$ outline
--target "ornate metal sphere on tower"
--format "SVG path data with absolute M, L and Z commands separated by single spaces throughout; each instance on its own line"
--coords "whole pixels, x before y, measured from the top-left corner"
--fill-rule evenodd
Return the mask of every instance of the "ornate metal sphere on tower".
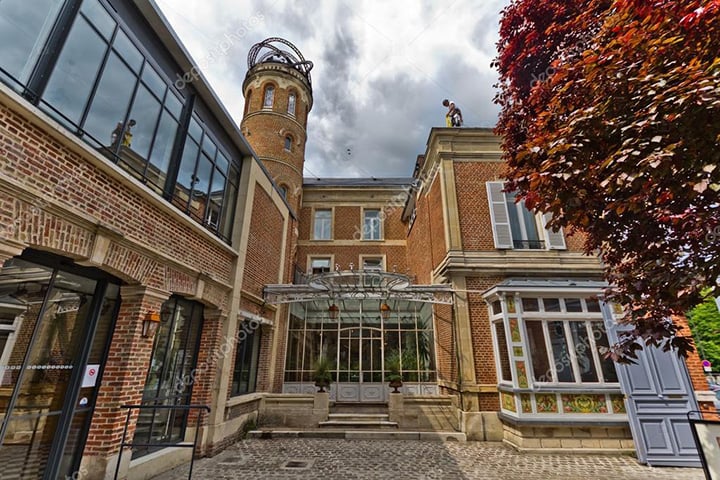
M 246 138 L 277 184 L 285 194 L 289 204 L 298 213 L 301 201 L 307 118 L 313 102 L 310 72 L 313 66 L 312 62 L 305 60 L 300 51 L 285 39 L 272 37 L 256 44 L 251 48 L 248 57 L 248 70 L 243 85 L 245 106 L 241 129 Z

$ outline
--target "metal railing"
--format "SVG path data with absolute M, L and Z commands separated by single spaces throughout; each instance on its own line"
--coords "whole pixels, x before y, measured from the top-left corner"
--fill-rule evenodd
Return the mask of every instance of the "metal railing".
M 209 406 L 205 405 L 122 405 L 120 408 L 128 410 L 124 427 L 122 439 L 115 472 L 114 476 L 114 480 L 118 479 L 119 472 L 124 448 L 129 447 L 163 447 L 192 448 L 192 451 L 188 476 L 189 480 L 192 478 L 192 474 L 198 437 L 201 418 L 202 416 L 201 411 L 203 410 L 209 413 L 211 410 Z M 192 444 L 186 442 L 166 443 L 145 443 L 125 442 L 131 414 L 133 409 L 143 410 L 144 409 L 152 409 L 191 410 L 199 410 L 196 421 L 194 438 Z

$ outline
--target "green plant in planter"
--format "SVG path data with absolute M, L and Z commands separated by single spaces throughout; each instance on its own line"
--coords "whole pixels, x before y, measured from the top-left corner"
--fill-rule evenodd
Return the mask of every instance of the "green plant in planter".
M 401 365 L 401 358 L 397 351 L 393 351 L 385 356 L 385 380 L 389 382 L 389 386 L 394 389 L 392 393 L 399 393 L 398 388 L 402 386 Z
M 332 380 L 331 364 L 328 358 L 324 356 L 320 356 L 315 363 L 314 368 L 313 380 L 315 381 L 315 385 L 319 388 L 318 392 L 325 392 L 325 388 L 329 387 Z

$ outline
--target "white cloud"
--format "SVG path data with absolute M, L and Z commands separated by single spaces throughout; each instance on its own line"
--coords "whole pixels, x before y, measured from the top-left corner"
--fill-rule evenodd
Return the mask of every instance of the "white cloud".
M 400 0 L 395 2 L 311 0 L 258 0 L 243 3 L 227 0 L 158 0 L 158 4 L 193 57 L 201 64 L 208 63 L 203 72 L 238 124 L 244 111 L 241 85 L 247 70 L 247 53 L 252 45 L 268 37 L 282 37 L 293 43 L 315 66 L 312 71 L 314 106 L 309 116 L 305 175 L 343 177 L 366 176 L 410 176 L 418 153 L 423 153 L 430 127 L 444 125 L 443 98 L 453 98 L 463 110 L 466 126 L 494 126 L 498 109 L 492 102 L 497 74 L 489 66 L 494 55 L 500 11 L 509 0 L 434 2 L 427 0 Z M 228 47 L 226 33 L 237 39 Z

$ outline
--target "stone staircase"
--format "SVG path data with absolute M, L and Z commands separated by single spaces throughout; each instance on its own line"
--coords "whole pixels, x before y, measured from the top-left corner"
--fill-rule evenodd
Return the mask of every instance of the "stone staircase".
M 389 420 L 388 406 L 384 404 L 340 403 L 330 407 L 330 412 L 327 420 L 319 422 L 319 428 L 326 428 L 347 430 L 364 429 L 382 430 L 387 429 L 398 429 L 398 423 Z

